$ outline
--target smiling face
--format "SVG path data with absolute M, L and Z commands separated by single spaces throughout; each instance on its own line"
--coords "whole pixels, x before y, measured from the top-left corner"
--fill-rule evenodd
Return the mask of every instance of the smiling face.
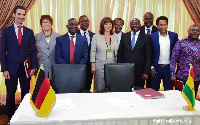
M 136 18 L 134 18 L 130 23 L 130 27 L 131 29 L 134 33 L 140 30 L 141 24 L 140 25 L 140 20 Z
M 159 32 L 160 32 L 161 35 L 166 35 L 167 33 L 168 24 L 166 20 L 159 20 L 157 27 Z
M 123 21 L 120 20 L 116 20 L 114 21 L 115 25 L 114 23 L 115 27 L 115 33 L 119 33 L 122 29 L 123 25 Z
M 152 24 L 153 26 L 153 15 L 149 13 L 146 13 L 144 16 L 143 20 L 146 27 L 149 28 Z
M 15 17 L 15 24 L 18 25 L 22 25 L 25 20 L 25 10 L 21 9 L 17 9 L 15 14 L 14 12 L 13 15 L 14 19 Z
M 48 19 L 44 19 L 42 22 L 42 26 L 43 30 L 47 31 L 51 29 L 52 26 L 50 21 Z
M 76 31 L 77 33 L 78 27 L 78 21 L 77 23 L 76 19 L 69 19 L 68 22 L 67 26 L 68 30 L 68 31 L 71 35 L 75 35 Z
M 84 31 L 86 31 L 87 30 L 89 26 L 89 22 L 90 22 L 88 18 L 84 16 L 84 17 L 79 18 L 79 22 L 78 22 L 80 26 L 80 28 Z
M 197 26 L 197 25 L 194 25 L 190 26 L 190 27 L 188 31 L 188 37 L 193 41 L 195 41 L 199 38 L 200 34 L 200 27 Z
M 112 23 L 108 22 L 104 24 L 104 28 L 105 32 L 110 32 L 112 29 Z

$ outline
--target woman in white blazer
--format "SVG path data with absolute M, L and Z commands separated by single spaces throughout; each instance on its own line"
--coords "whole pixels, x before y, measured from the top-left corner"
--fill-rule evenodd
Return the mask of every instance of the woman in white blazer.
M 101 92 L 105 89 L 104 72 L 104 64 L 109 63 L 115 63 L 117 60 L 118 43 L 118 39 L 117 35 L 114 34 L 113 31 L 114 24 L 111 18 L 109 17 L 105 17 L 101 20 L 99 34 L 95 34 L 93 37 L 91 44 L 91 52 L 90 57 L 91 67 L 91 71 L 95 76 L 95 89 Z
M 43 65 L 46 77 L 50 79 L 48 80 L 51 80 L 51 69 L 52 65 L 56 63 L 55 58 L 55 51 L 56 37 L 57 37 L 60 35 L 52 30 L 53 20 L 50 15 L 42 15 L 40 19 L 40 24 L 42 28 L 42 31 L 39 33 L 35 35 L 37 52 L 38 63 L 39 67 L 42 63 Z

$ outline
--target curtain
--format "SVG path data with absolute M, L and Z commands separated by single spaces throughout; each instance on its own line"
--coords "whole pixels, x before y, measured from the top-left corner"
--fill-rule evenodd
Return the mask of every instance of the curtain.
M 122 18 L 125 22 L 122 31 L 126 32 L 130 31 L 130 27 L 129 22 L 134 18 L 139 18 L 143 26 L 143 16 L 145 12 L 152 12 L 154 15 L 154 26 L 157 17 L 163 15 L 169 18 L 168 30 L 175 32 L 179 34 L 179 39 L 187 37 L 187 31 L 189 27 L 193 22 L 182 0 L 39 0 L 35 1 L 35 0 L 26 5 L 29 5 L 35 3 L 30 10 L 26 15 L 26 19 L 24 25 L 32 29 L 35 34 L 40 32 L 41 28 L 39 22 L 40 16 L 44 14 L 48 14 L 52 16 L 54 20 L 53 21 L 53 25 L 52 27 L 54 31 L 60 33 L 61 35 L 67 32 L 66 24 L 68 19 L 73 17 L 78 20 L 79 16 L 84 15 L 88 15 L 90 22 L 89 30 L 94 31 L 92 32 L 98 33 L 99 27 L 100 22 L 103 17 L 108 16 L 113 19 L 117 17 Z M 10 6 L 6 8 L 12 10 L 14 5 L 11 3 L 13 2 L 17 3 L 16 0 L 3 0 L 5 1 L 0 0 L 0 13 L 5 13 L 1 9 L 5 9 L 6 5 L 9 4 Z M 2 91 L 1 90 L 5 90 L 5 84 L 2 75 L 0 74 L 0 96 Z M 3 17 L 3 23 L 8 22 L 6 21 L 11 20 L 11 16 L 7 17 L 11 12 L 7 9 L 7 14 L 3 14 L 8 18 Z M 2 23 L 0 23 L 0 29 L 2 29 Z M 3 27 L 7 26 L 5 23 Z
M 0 0 L 0 18 L 1 16 L 0 21 L 0 35 L 2 30 L 5 27 L 12 25 L 14 21 L 14 18 L 12 18 L 13 12 L 14 7 L 17 5 L 21 5 L 25 7 L 26 9 L 26 11 L 27 13 L 35 2 L 37 0 Z M 5 81 L 5 77 L 4 79 L 3 74 L 4 73 L 0 72 L 0 104 L 5 104 L 6 102 L 6 94 Z M 20 94 L 18 93 L 16 93 L 16 100 L 20 100 Z M 0 69 L 1 71 L 1 66 Z M 18 87 L 19 89 L 19 86 Z
M 195 24 L 198 24 L 196 25 L 200 26 L 200 0 L 183 0 L 184 3 L 186 8 L 187 8 L 188 11 Z
M 32 6 L 35 2 L 37 0 L 0 0 L 0 18 L 1 16 L 0 21 L 0 34 L 2 30 L 5 27 L 12 25 L 14 21 L 14 18 L 11 18 L 13 14 L 13 10 L 16 5 L 21 5 L 25 7 L 26 8 L 26 12 L 28 12 L 28 11 Z

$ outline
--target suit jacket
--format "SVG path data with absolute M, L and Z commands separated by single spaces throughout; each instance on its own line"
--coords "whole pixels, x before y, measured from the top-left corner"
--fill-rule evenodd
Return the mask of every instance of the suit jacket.
M 65 34 L 56 38 L 55 54 L 56 58 L 56 62 L 59 64 L 70 64 L 70 39 L 68 33 Z M 80 35 L 81 34 L 76 34 L 75 51 L 74 63 L 77 64 L 86 64 L 86 63 L 88 59 L 88 45 L 87 41 L 85 37 Z
M 153 64 L 152 64 L 155 69 L 159 68 L 158 67 L 158 62 L 160 54 L 160 50 L 159 37 L 159 31 L 156 32 L 152 34 L 151 35 L 152 42 L 153 48 Z M 172 50 L 175 44 L 178 40 L 178 34 L 173 32 L 168 31 L 168 33 L 170 41 L 170 58 L 171 56 Z
M 23 34 L 22 39 L 20 47 L 18 41 L 15 31 L 14 26 L 15 25 L 10 25 L 12 26 L 7 27 L 2 30 L 1 39 L 1 47 L 0 51 L 1 55 L 1 72 L 8 71 L 10 75 L 14 75 L 18 70 L 20 64 L 21 69 L 19 70 L 21 71 L 25 71 L 24 64 L 25 60 L 26 61 L 30 56 L 31 58 L 32 69 L 36 69 L 38 68 L 37 61 L 37 53 L 35 45 L 35 41 L 34 34 L 32 30 L 24 26 L 23 27 Z
M 158 28 L 157 27 L 153 25 L 152 29 L 151 34 L 158 31 Z M 143 25 L 142 27 L 141 25 L 140 31 L 144 33 L 145 33 L 145 25 Z
M 88 30 L 88 31 L 90 38 L 90 43 L 88 47 L 88 59 L 87 63 L 90 64 L 90 58 L 91 44 L 93 36 L 95 33 L 92 32 Z M 80 30 L 81 29 L 77 30 L 77 34 L 80 34 L 81 36 Z
M 49 42 L 48 43 L 43 32 L 42 30 L 41 32 L 35 35 L 36 43 L 36 47 L 38 52 L 37 53 L 38 63 L 39 67 L 42 63 L 44 68 L 45 74 L 51 81 L 51 69 L 52 65 L 56 63 L 55 58 L 55 53 L 56 37 L 60 36 L 59 35 L 59 34 L 53 31 L 52 32 Z M 49 73 L 49 77 L 48 75 Z
M 137 76 L 141 76 L 143 74 L 150 74 L 150 70 L 152 55 L 152 42 L 149 35 L 144 34 L 146 33 L 140 32 L 134 48 L 132 51 L 131 42 L 131 30 L 130 32 L 123 34 L 121 39 L 118 53 L 119 55 L 118 62 L 121 63 L 135 63 L 135 73 Z

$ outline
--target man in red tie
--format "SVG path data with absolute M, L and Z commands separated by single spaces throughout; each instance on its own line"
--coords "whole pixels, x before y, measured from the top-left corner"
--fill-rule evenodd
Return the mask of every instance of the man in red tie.
M 68 20 L 68 24 L 65 26 L 68 28 L 68 32 L 65 34 L 56 38 L 56 42 L 55 51 L 56 62 L 59 64 L 86 64 L 88 57 L 88 45 L 87 40 L 84 36 L 80 36 L 82 35 L 76 33 L 78 29 L 78 23 L 75 18 L 71 18 Z
M 2 71 L 5 78 L 6 90 L 7 90 L 6 105 L 6 112 L 10 120 L 15 111 L 15 94 L 17 87 L 18 82 L 18 78 L 19 78 L 21 90 L 21 98 L 22 100 L 25 95 L 25 94 L 29 92 L 30 86 L 30 78 L 27 78 L 26 75 L 25 70 L 24 63 L 29 57 L 31 58 L 31 62 L 32 68 L 30 75 L 34 75 L 35 71 L 35 70 L 38 66 L 37 65 L 37 53 L 35 45 L 35 41 L 34 34 L 32 30 L 22 25 L 25 19 L 25 8 L 22 6 L 16 6 L 14 9 L 13 17 L 15 18 L 14 24 L 10 26 L 3 29 L 1 35 L 1 46 L 0 50 L 1 66 L 1 71 Z

